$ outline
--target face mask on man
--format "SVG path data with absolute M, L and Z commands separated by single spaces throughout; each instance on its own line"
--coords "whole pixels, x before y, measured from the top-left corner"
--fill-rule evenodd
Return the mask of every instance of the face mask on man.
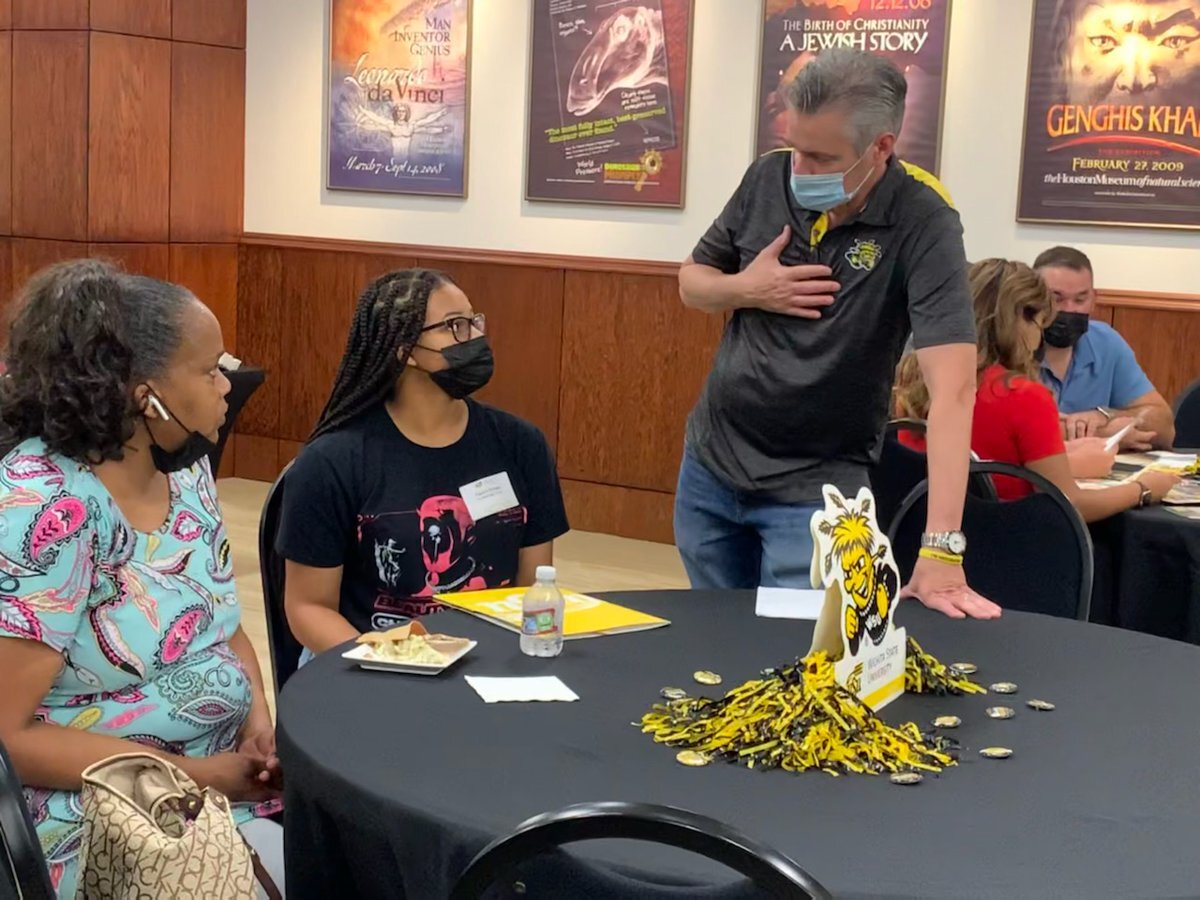
M 797 203 L 803 208 L 811 211 L 823 213 L 852 201 L 872 174 L 869 170 L 853 191 L 847 192 L 845 188 L 845 180 L 862 162 L 870 151 L 869 147 L 851 167 L 843 172 L 805 175 L 792 173 L 790 180 L 791 191 Z
M 181 446 L 174 450 L 169 451 L 160 446 L 147 421 L 147 427 L 152 443 L 150 450 L 153 463 L 159 472 L 168 474 L 190 468 L 215 450 L 217 445 L 203 434 L 189 429 L 175 416 L 176 423 L 187 432 L 187 437 Z M 147 406 L 153 407 L 163 421 L 170 422 L 173 417 L 163 401 L 152 393 L 147 400 Z
M 1074 347 L 1089 328 L 1089 316 L 1085 313 L 1059 311 L 1051 323 L 1044 331 L 1045 342 L 1051 347 L 1062 349 Z
M 461 343 L 453 344 L 439 351 L 448 364 L 446 369 L 428 373 L 431 379 L 452 399 L 462 399 L 481 389 L 490 381 L 494 371 L 494 358 L 487 337 L 478 337 Z

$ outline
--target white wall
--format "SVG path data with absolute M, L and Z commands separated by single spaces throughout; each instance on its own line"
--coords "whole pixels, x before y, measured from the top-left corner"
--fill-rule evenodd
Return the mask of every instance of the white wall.
M 529 31 L 528 0 L 474 0 L 474 17 L 468 199 L 458 200 L 350 193 L 323 189 L 327 0 L 252 0 L 248 5 L 245 231 L 427 245 L 673 261 L 684 257 L 727 199 L 752 156 L 760 0 L 696 0 L 690 91 L 686 209 L 675 211 L 528 203 L 522 200 Z M 1200 288 L 1195 266 L 1200 234 L 1157 230 L 1019 225 L 1014 221 L 1033 0 L 954 0 L 941 173 L 963 216 L 970 256 L 1007 256 L 1028 260 L 1053 243 L 1072 243 L 1092 255 L 1100 285 L 1114 289 L 1198 293 Z

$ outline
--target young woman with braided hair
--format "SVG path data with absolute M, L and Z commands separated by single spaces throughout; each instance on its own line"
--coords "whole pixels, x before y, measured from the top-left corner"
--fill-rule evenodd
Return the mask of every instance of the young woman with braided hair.
M 468 398 L 489 381 L 494 366 L 483 315 L 475 313 L 466 295 L 442 272 L 411 268 L 381 276 L 361 294 L 332 392 L 307 444 L 287 477 L 278 551 L 287 560 L 285 607 L 290 627 L 309 654 L 322 652 L 369 630 L 378 630 L 439 609 L 438 594 L 532 584 L 536 567 L 552 563 L 552 542 L 568 529 L 553 458 L 542 433 L 527 422 Z

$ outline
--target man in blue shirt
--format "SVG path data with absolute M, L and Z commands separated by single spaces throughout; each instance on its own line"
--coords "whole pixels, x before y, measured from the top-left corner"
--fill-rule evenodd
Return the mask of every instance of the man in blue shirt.
M 1123 449 L 1169 448 L 1174 440 L 1173 414 L 1168 404 L 1148 379 L 1125 340 L 1109 324 L 1089 319 L 1096 301 L 1091 260 L 1078 249 L 1060 246 L 1042 252 L 1033 264 L 1052 292 L 1057 315 L 1045 332 L 1045 358 L 1042 365 L 1042 380 L 1055 395 L 1064 424 L 1064 436 L 1067 440 L 1093 436 L 1110 436 L 1132 421 L 1137 424 L 1122 441 Z

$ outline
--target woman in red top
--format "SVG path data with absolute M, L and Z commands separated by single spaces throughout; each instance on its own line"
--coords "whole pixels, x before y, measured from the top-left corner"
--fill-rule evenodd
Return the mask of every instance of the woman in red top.
M 1158 502 L 1180 479 L 1164 472 L 1143 472 L 1136 481 L 1099 489 L 1081 489 L 1073 477 L 1053 395 L 1038 379 L 1038 351 L 1042 344 L 1042 331 L 1054 317 L 1051 295 L 1039 275 L 1023 263 L 990 258 L 972 265 L 968 273 L 976 312 L 978 355 L 978 382 L 971 448 L 981 459 L 1021 465 L 1053 482 L 1072 502 L 1087 522 L 1096 521 L 1141 504 L 1143 490 L 1148 491 L 1153 502 Z M 896 391 L 898 412 L 905 416 L 925 419 L 930 399 L 912 355 L 901 362 Z M 994 478 L 1001 499 L 1017 499 L 1033 491 L 1025 482 L 1001 476 Z

